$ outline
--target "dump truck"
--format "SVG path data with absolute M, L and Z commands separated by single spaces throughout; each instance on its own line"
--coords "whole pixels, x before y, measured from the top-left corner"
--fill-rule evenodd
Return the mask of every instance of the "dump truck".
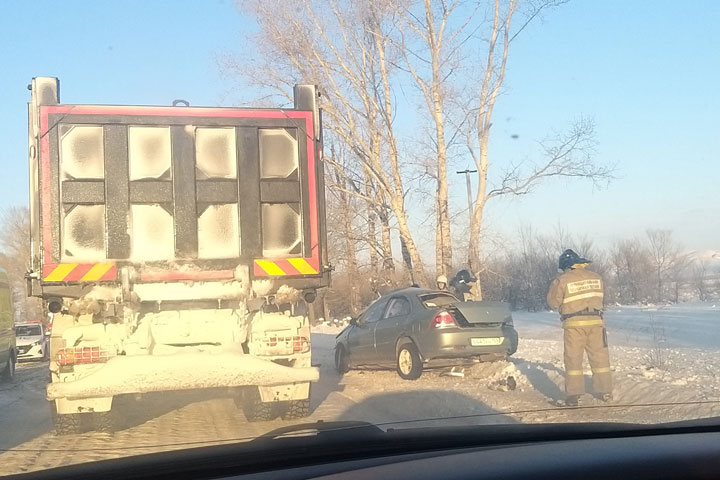
M 250 108 L 196 107 L 183 100 L 164 106 L 61 104 L 57 78 L 36 77 L 28 87 L 31 255 L 27 278 L 29 295 L 41 298 L 53 318 L 47 396 L 51 403 L 54 423 L 59 432 L 76 431 L 88 422 L 101 429 L 111 424 L 113 399 L 123 395 L 140 396 L 160 392 L 218 388 L 233 393 L 249 420 L 302 417 L 309 414 L 310 385 L 320 374 L 311 364 L 310 312 L 318 291 L 329 284 L 331 268 L 327 260 L 321 124 L 318 91 L 313 85 L 296 85 L 293 108 Z

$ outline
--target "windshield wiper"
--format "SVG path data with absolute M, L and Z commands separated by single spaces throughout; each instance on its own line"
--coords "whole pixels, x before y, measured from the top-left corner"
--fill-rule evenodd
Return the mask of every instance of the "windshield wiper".
M 360 439 L 378 438 L 385 433 L 380 427 L 372 423 L 361 421 L 333 421 L 327 422 L 319 419 L 316 423 L 305 423 L 281 427 L 266 433 L 249 442 L 250 444 L 258 442 L 288 438 L 295 438 L 312 436 L 323 442 L 331 442 L 335 439 L 346 441 L 349 433 L 351 434 L 353 440 Z

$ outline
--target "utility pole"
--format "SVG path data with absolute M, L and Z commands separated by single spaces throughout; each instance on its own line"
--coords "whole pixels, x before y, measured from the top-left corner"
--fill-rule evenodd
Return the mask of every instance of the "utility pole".
M 467 169 L 463 171 L 457 171 L 456 174 L 465 174 L 466 178 L 467 195 L 468 203 L 469 220 L 468 229 L 472 225 L 473 217 L 473 212 L 472 191 L 470 178 L 469 174 L 478 172 L 475 170 L 471 170 Z

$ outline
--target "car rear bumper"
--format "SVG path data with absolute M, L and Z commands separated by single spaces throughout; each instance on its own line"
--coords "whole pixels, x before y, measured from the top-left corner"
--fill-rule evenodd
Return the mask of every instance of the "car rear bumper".
M 18 356 L 18 360 L 31 359 L 40 359 L 44 358 L 44 351 L 42 345 L 36 345 L 27 349 L 22 346 L 17 346 Z
M 421 347 L 421 353 L 424 361 L 447 358 L 460 358 L 473 357 L 490 354 L 512 355 L 517 350 L 518 342 L 518 334 L 512 326 L 505 325 L 501 328 L 483 329 L 474 328 L 470 329 L 454 328 L 438 332 L 426 341 Z M 502 339 L 495 345 L 485 345 L 473 346 L 473 339 Z
M 121 394 L 223 387 L 252 386 L 272 386 L 315 381 L 319 380 L 319 370 L 314 367 L 305 367 L 297 368 L 286 366 L 248 354 L 231 353 L 219 354 L 183 354 L 159 356 L 123 356 L 113 357 L 104 364 L 87 375 L 72 381 L 57 381 L 49 384 L 47 388 L 47 399 L 52 400 L 61 398 L 76 399 L 99 397 L 108 397 Z

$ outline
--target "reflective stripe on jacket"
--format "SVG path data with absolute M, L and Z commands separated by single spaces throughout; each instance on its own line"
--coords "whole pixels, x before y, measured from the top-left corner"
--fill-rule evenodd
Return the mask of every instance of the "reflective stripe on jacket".
M 566 326 L 579 326 L 600 325 L 604 324 L 601 314 L 603 309 L 603 280 L 598 274 L 583 268 L 575 268 L 567 271 L 557 277 L 551 284 L 547 297 L 547 302 L 551 309 L 558 311 L 563 316 L 570 316 L 562 323 Z

